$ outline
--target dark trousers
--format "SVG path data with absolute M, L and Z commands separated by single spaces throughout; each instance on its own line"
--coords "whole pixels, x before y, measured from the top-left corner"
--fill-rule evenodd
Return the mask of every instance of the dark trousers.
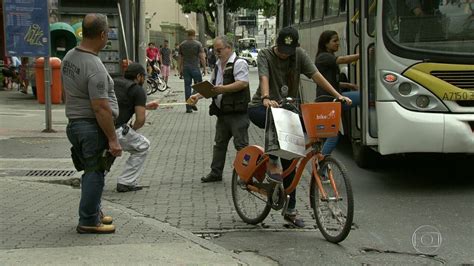
M 191 87 L 193 80 L 195 84 L 201 82 L 202 82 L 202 75 L 200 70 L 199 67 L 192 67 L 184 66 L 183 70 L 185 95 L 185 100 L 186 100 L 191 96 L 192 92 L 192 87 Z M 186 105 L 186 110 L 191 110 L 191 106 L 190 105 Z
M 247 113 L 240 113 L 238 114 L 233 114 L 221 115 L 217 117 L 215 140 L 215 144 L 213 148 L 213 157 L 211 165 L 211 175 L 216 176 L 222 176 L 229 141 L 233 137 L 234 148 L 238 151 L 247 146 L 249 141 L 248 135 L 249 119 Z
M 104 171 L 97 170 L 100 164 L 98 155 L 106 149 L 108 145 L 107 138 L 97 123 L 95 119 L 71 120 L 67 126 L 66 132 L 68 138 L 80 160 L 83 164 L 85 169 L 97 169 L 95 170 L 85 170 L 81 180 L 81 197 L 79 207 L 79 225 L 88 226 L 94 226 L 100 223 L 99 213 L 101 200 L 104 184 Z
M 248 108 L 248 113 L 250 121 L 260 128 L 264 129 L 266 120 L 266 107 L 262 105 L 261 106 L 253 107 Z M 295 209 L 296 203 L 296 188 L 290 195 L 290 197 L 288 205 L 288 209 Z M 291 185 L 295 174 L 295 169 L 284 179 L 283 183 L 285 188 Z M 288 160 L 280 158 L 281 163 L 283 170 L 287 169 L 291 164 L 292 160 Z M 270 157 L 275 159 L 279 157 L 270 155 Z

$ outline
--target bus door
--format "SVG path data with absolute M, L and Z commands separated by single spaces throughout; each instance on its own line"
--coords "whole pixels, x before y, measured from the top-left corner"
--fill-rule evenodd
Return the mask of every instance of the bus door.
M 359 61 L 355 64 L 351 64 L 350 69 L 351 82 L 355 82 L 359 86 L 361 103 L 359 108 L 355 109 L 351 114 L 351 136 L 354 158 L 358 165 L 366 168 L 373 158 L 373 151 L 370 149 L 376 149 L 378 143 L 377 124 L 377 115 L 375 107 L 375 102 L 376 98 L 375 91 L 375 76 L 376 72 L 375 51 L 375 33 L 376 31 L 375 22 L 377 7 L 377 0 L 356 0 L 354 1 L 349 1 L 349 14 L 347 27 L 349 39 L 348 40 L 349 53 L 359 53 L 360 57 Z

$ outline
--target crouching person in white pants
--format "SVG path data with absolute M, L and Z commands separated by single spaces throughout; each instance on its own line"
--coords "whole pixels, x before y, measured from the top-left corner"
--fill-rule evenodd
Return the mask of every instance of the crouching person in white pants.
M 136 132 L 145 124 L 146 114 L 146 110 L 153 110 L 158 108 L 158 102 L 154 101 L 146 103 L 146 93 L 142 86 L 146 79 L 146 72 L 143 66 L 137 63 L 131 63 L 125 72 L 124 77 L 114 78 L 114 87 L 119 107 L 119 116 L 116 121 L 116 135 L 123 150 L 131 154 L 126 162 L 124 171 L 117 178 L 117 192 L 125 192 L 141 190 L 143 187 L 138 185 L 137 181 L 144 169 L 144 165 L 150 144 L 150 141 L 144 136 Z M 135 113 L 135 120 L 129 124 L 128 123 Z

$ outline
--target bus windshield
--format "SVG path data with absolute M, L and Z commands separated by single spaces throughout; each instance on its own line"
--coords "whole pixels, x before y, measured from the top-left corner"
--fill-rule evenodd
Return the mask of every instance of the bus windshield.
M 406 48 L 420 52 L 438 53 L 468 56 L 474 56 L 474 0 L 386 0 L 383 5 L 384 31 L 389 40 L 401 48 Z

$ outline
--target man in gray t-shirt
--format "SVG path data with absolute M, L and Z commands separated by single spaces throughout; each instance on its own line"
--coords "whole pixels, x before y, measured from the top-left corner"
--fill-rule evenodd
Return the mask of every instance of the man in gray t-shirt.
M 201 43 L 195 40 L 195 30 L 187 30 L 188 40 L 184 41 L 180 44 L 179 51 L 179 57 L 180 75 L 184 76 L 185 101 L 191 96 L 191 82 L 197 83 L 202 82 L 202 77 L 199 62 L 204 68 L 204 74 L 207 75 L 205 56 L 203 48 Z M 197 111 L 197 106 L 186 105 L 186 113 L 190 113 L 194 110 Z
M 107 17 L 102 14 L 87 14 L 82 22 L 83 38 L 79 46 L 67 53 L 62 62 L 61 70 L 63 85 L 66 95 L 66 115 L 69 120 L 66 132 L 68 138 L 72 145 L 71 151 L 74 164 L 78 171 L 84 170 L 81 180 L 81 197 L 79 207 L 79 223 L 75 230 L 79 233 L 115 233 L 115 226 L 111 224 L 114 220 L 109 216 L 104 216 L 101 210 L 101 197 L 103 192 L 105 171 L 110 170 L 110 163 L 112 156 L 121 156 L 122 150 L 115 132 L 114 121 L 118 114 L 118 106 L 115 94 L 113 81 L 98 56 L 99 51 L 103 49 L 108 40 L 108 29 Z M 111 156 L 105 156 L 108 152 Z
M 278 101 L 282 98 L 280 90 L 284 86 L 288 86 L 288 97 L 298 97 L 298 91 L 300 79 L 300 74 L 304 74 L 329 93 L 339 100 L 344 100 L 350 104 L 351 100 L 337 92 L 318 71 L 307 54 L 298 44 L 299 35 L 295 28 L 287 27 L 280 30 L 277 40 L 277 45 L 260 51 L 258 57 L 259 86 L 249 105 L 248 113 L 251 121 L 260 128 L 265 128 L 266 118 L 266 109 L 270 107 L 279 107 Z M 269 179 L 274 182 L 283 182 L 285 188 L 290 186 L 293 180 L 295 172 L 291 172 L 283 181 L 282 171 L 289 168 L 291 164 L 291 160 L 281 159 L 281 167 L 278 157 L 270 155 L 270 158 L 267 164 L 267 171 Z M 296 190 L 290 194 L 287 211 L 283 218 L 298 227 L 304 227 L 304 221 L 298 217 L 296 209 Z

